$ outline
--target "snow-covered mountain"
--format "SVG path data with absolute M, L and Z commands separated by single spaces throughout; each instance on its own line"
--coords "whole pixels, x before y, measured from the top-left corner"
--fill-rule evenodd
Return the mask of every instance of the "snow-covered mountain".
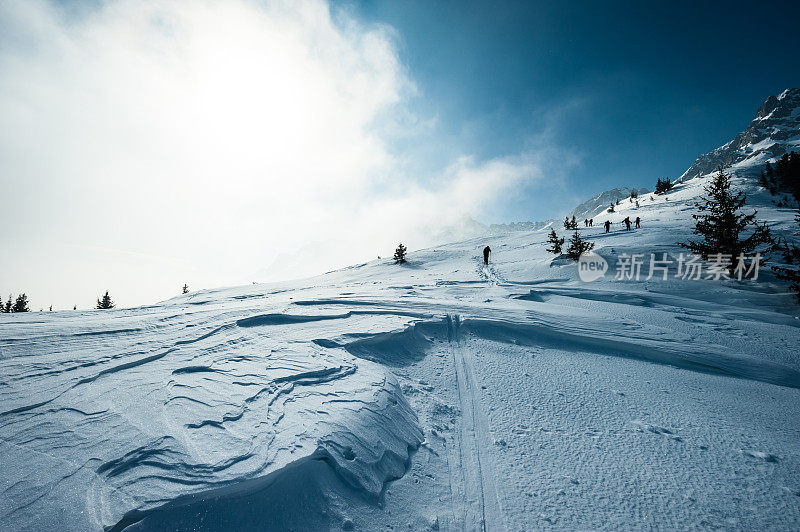
M 789 151 L 800 150 L 800 88 L 785 89 L 779 96 L 770 96 L 761 106 L 749 126 L 731 141 L 709 153 L 700 156 L 692 165 L 677 181 L 683 182 L 701 175 L 712 173 L 720 166 L 729 170 L 740 176 L 753 176 L 758 174 L 767 161 L 774 161 Z
M 505 224 L 493 224 L 489 225 L 484 235 L 488 236 L 490 235 L 497 236 L 515 232 L 526 231 L 537 231 L 549 226 L 555 222 L 555 220 L 543 220 L 545 221 L 529 222 L 531 221 L 519 222 L 513 222 Z
M 800 151 L 800 89 L 790 87 L 777 96 L 770 96 L 759 108 L 755 117 L 744 131 L 740 133 L 731 141 L 709 153 L 699 156 L 691 166 L 675 182 L 684 183 L 695 178 L 713 174 L 721 166 L 727 171 L 739 178 L 752 178 L 758 176 L 767 162 L 774 162 L 789 151 Z M 619 201 L 625 203 L 632 189 L 624 188 L 615 188 L 601 193 L 580 204 L 567 214 L 580 218 L 592 218 L 604 212 L 610 204 Z M 744 186 L 749 194 L 761 192 L 756 184 L 749 181 L 738 181 L 737 186 Z M 637 190 L 642 203 L 650 192 L 645 188 Z M 691 186 L 691 194 L 701 194 L 702 188 Z M 678 187 L 673 193 L 682 189 Z
M 622 187 L 602 192 L 577 206 L 573 210 L 568 213 L 569 217 L 574 216 L 579 219 L 593 218 L 598 214 L 609 208 L 610 204 L 619 201 L 626 201 L 630 198 L 632 191 L 636 191 L 640 197 L 650 193 L 645 187 L 639 189 Z
M 104 311 L 0 314 L 0 530 L 379 530 L 671 529 L 707 528 L 788 530 L 800 528 L 800 306 L 767 269 L 748 281 L 681 278 L 676 259 L 691 232 L 693 205 L 709 176 L 701 173 L 662 196 L 641 195 L 639 206 L 623 200 L 615 212 L 595 214 L 595 227 L 578 229 L 610 267 L 603 278 L 584 283 L 575 265 L 546 252 L 547 230 L 510 231 L 411 252 L 405 266 L 378 259 L 305 280 L 198 291 L 147 307 Z M 793 211 L 773 205 L 752 178 L 738 177 L 734 185 L 749 190 L 748 203 L 779 232 L 793 239 Z M 641 256 L 639 277 L 618 276 L 620 263 Z M 623 231 L 618 221 L 627 216 L 642 218 L 642 229 Z M 649 278 L 651 259 L 673 258 Z M 491 245 L 491 265 L 482 264 L 481 249 Z M 607 219 L 613 223 L 610 234 L 599 226 Z

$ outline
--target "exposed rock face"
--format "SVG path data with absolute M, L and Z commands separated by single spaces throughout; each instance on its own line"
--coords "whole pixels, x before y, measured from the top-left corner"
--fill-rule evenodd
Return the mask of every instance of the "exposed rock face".
M 742 177 L 757 175 L 767 161 L 774 161 L 789 151 L 800 151 L 800 88 L 789 88 L 777 96 L 771 96 L 760 106 L 755 117 L 748 127 L 731 141 L 711 152 L 698 157 L 694 163 L 676 182 L 682 182 L 695 177 L 711 173 L 721 166 Z

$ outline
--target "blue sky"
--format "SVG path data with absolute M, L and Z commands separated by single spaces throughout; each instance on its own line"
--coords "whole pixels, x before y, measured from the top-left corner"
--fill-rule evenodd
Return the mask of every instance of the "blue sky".
M 619 186 L 653 186 L 657 177 L 677 177 L 700 155 L 730 140 L 749 123 L 760 103 L 770 95 L 800 84 L 800 2 L 654 2 L 550 1 L 496 2 L 366 0 L 347 5 L 364 21 L 385 23 L 398 30 L 401 57 L 421 91 L 415 105 L 439 116 L 440 137 L 450 137 L 482 158 L 520 151 L 528 138 L 547 132 L 549 140 L 579 156 L 581 162 L 569 171 L 565 184 L 536 187 L 491 211 L 491 221 L 545 218 L 558 215 L 582 196 Z

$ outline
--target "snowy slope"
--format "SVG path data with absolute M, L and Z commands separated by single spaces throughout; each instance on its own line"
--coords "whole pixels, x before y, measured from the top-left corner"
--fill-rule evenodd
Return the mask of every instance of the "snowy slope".
M 545 253 L 545 230 L 458 243 L 413 253 L 404 267 L 378 260 L 304 281 L 197 292 L 148 307 L 104 312 L 63 312 L 0 316 L 2 469 L 1 529 L 137 529 L 416 528 L 641 527 L 795 528 L 800 525 L 800 366 L 798 309 L 782 285 L 765 273 L 757 282 L 668 280 L 580 282 L 575 267 Z M 686 184 L 668 196 L 608 215 L 617 220 L 635 210 L 645 221 L 641 231 L 581 230 L 609 260 L 623 252 L 678 252 L 673 243 L 688 231 L 686 205 L 697 193 Z M 483 267 L 477 253 L 488 242 L 494 250 L 492 266 Z M 790 211 L 765 208 L 765 217 L 788 224 Z
M 579 205 L 567 214 L 570 217 L 574 216 L 579 219 L 593 218 L 598 214 L 609 208 L 611 203 L 626 201 L 630 198 L 631 192 L 635 190 L 640 197 L 650 192 L 645 188 L 637 189 L 633 188 L 631 189 L 623 187 L 605 191 L 593 197 Z

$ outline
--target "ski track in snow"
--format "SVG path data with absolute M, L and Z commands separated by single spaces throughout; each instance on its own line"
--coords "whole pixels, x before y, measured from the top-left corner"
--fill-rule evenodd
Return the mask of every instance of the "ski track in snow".
M 451 348 L 451 353 L 461 413 L 460 429 L 456 435 L 459 458 L 460 470 L 463 476 L 463 485 L 466 492 L 462 527 L 466 529 L 497 530 L 504 527 L 497 489 L 494 482 L 495 471 L 487 451 L 487 439 L 490 432 L 489 427 L 473 372 L 473 358 L 469 352 L 464 350 L 461 343 L 460 319 L 458 315 L 447 315 L 448 338 Z

